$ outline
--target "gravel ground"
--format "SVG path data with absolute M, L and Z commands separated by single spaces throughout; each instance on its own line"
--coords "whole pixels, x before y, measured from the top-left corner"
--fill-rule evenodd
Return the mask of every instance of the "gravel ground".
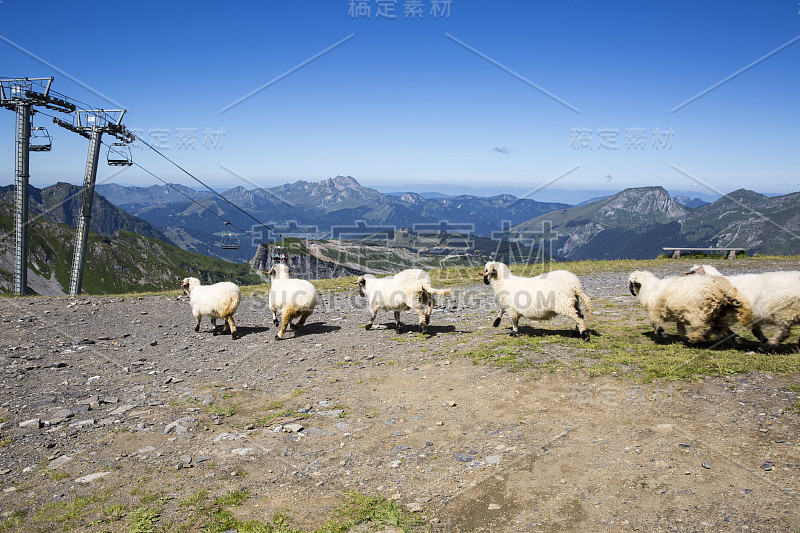
M 800 531 L 797 501 L 800 449 L 799 416 L 784 409 L 798 398 L 785 388 L 798 377 L 758 373 L 686 383 L 641 384 L 611 376 L 590 378 L 579 371 L 519 373 L 477 364 L 457 355 L 484 339 L 508 334 L 506 318 L 502 328 L 490 328 L 493 298 L 488 287 L 474 283 L 458 289 L 434 313 L 429 337 L 413 332 L 396 335 L 389 312 L 379 316 L 375 328 L 365 332 L 366 312 L 356 292 L 326 294 L 305 328 L 276 341 L 264 297 L 246 297 L 235 316 L 242 337 L 212 336 L 207 318 L 196 334 L 186 297 L 43 297 L 0 300 L 1 421 L 0 513 L 4 516 L 112 487 L 122 503 L 134 505 L 134 487 L 165 491 L 175 499 L 162 510 L 162 524 L 182 517 L 176 502 L 203 487 L 216 496 L 244 486 L 252 496 L 234 511 L 241 519 L 268 520 L 276 511 L 289 510 L 298 526 L 310 528 L 328 519 L 345 491 L 384 496 L 423 516 L 438 531 Z M 590 327 L 601 331 L 604 304 L 624 302 L 628 313 L 643 313 L 627 293 L 624 273 L 604 273 L 581 277 L 598 313 Z M 577 356 L 554 337 L 547 358 Z M 660 274 L 681 272 L 687 264 L 666 262 Z M 571 329 L 569 322 L 557 319 L 536 328 Z M 762 268 L 793 267 L 781 261 Z

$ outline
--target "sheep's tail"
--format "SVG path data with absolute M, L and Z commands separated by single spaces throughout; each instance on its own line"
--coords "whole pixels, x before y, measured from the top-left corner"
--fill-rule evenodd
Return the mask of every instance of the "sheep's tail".
M 737 308 L 737 319 L 741 325 L 749 326 L 753 323 L 754 319 L 751 306 L 747 300 L 739 296 L 739 297 L 731 299 L 731 305 Z
M 584 309 L 584 314 L 586 319 L 591 318 L 592 312 L 592 306 L 590 298 L 585 293 L 581 288 L 576 289 L 576 294 L 582 305 Z
M 430 294 L 441 296 L 446 296 L 452 293 L 452 289 L 439 289 L 433 288 L 429 283 L 425 282 L 422 285 L 424 291 Z

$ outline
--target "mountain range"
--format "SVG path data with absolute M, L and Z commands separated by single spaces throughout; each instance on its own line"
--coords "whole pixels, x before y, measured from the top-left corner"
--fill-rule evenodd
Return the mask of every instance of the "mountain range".
M 540 216 L 512 228 L 506 237 L 527 242 L 540 242 L 545 235 L 556 256 L 572 259 L 633 259 L 652 258 L 663 252 L 662 247 L 743 247 L 751 253 L 772 254 L 800 254 L 800 193 L 771 197 L 743 189 L 735 191 L 713 202 L 693 209 L 679 203 L 662 187 L 629 188 L 612 196 L 587 205 L 577 206 Z
M 197 270 L 208 279 L 226 278 L 225 263 L 265 263 L 257 257 L 259 241 L 274 240 L 274 234 L 259 221 L 288 237 L 305 239 L 298 245 L 306 256 L 315 256 L 313 270 L 322 272 L 389 271 L 401 265 L 430 267 L 449 260 L 454 266 L 503 254 L 502 260 L 530 260 L 544 255 L 560 259 L 653 258 L 669 246 L 733 246 L 764 254 L 800 254 L 800 192 L 771 197 L 742 189 L 709 203 L 697 198 L 672 196 L 662 187 L 632 188 L 579 205 L 539 202 L 507 195 L 490 197 L 430 195 L 426 198 L 414 192 L 384 194 L 361 185 L 353 178 L 339 176 L 317 182 L 300 181 L 275 187 L 249 190 L 237 186 L 218 195 L 178 185 L 142 187 L 98 184 L 92 216 L 90 241 L 100 253 L 86 270 L 107 272 L 97 286 L 84 282 L 89 292 L 111 284 L 127 287 L 159 287 L 177 277 Z M 31 226 L 40 228 L 30 248 L 41 275 L 39 282 L 65 286 L 71 260 L 70 251 L 82 198 L 81 188 L 63 182 L 41 189 L 30 187 Z M 4 224 L 9 230 L 13 186 L 0 187 Z M 220 245 L 225 231 L 224 221 L 228 221 L 240 244 L 237 250 L 222 249 Z M 0 284 L 9 285 L 10 269 L 0 268 Z M 9 261 L 11 233 L 6 233 L 1 241 Z M 199 268 L 207 255 L 226 260 Z M 157 257 L 171 268 L 162 269 L 144 257 Z M 252 276 L 249 266 L 239 264 L 244 270 L 236 276 Z M 369 265 L 353 256 L 355 251 L 368 259 Z M 246 235 L 235 227 L 254 232 L 254 236 Z M 121 272 L 118 283 L 111 272 Z M 135 269 L 137 262 L 150 266 Z M 347 240 L 362 244 L 346 245 Z M 420 254 L 417 260 L 407 254 Z
M 170 241 L 188 250 L 236 261 L 250 260 L 257 249 L 258 240 L 275 240 L 275 233 L 260 225 L 255 218 L 282 235 L 316 239 L 355 239 L 376 234 L 391 233 L 404 227 L 422 233 L 443 232 L 491 237 L 493 233 L 555 210 L 567 208 L 569 204 L 537 201 L 502 195 L 487 198 L 467 195 L 462 196 L 425 198 L 417 193 L 409 192 L 397 196 L 385 194 L 363 186 L 351 177 L 338 176 L 317 182 L 300 181 L 271 188 L 250 189 L 236 187 L 221 193 L 222 197 L 200 194 L 190 200 L 168 187 L 123 187 L 116 185 L 97 185 L 97 192 L 110 198 L 115 204 L 160 229 Z M 221 250 L 220 245 L 225 228 L 223 220 L 230 222 L 232 232 L 235 227 L 255 233 L 256 239 L 240 234 L 240 250 Z M 254 218 L 236 209 L 232 204 L 240 207 Z

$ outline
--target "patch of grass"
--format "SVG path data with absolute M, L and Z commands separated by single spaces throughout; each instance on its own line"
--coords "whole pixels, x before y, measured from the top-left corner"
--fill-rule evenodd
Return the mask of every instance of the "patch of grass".
M 216 416 L 221 416 L 230 417 L 237 413 L 239 408 L 238 404 L 234 402 L 226 405 L 216 405 L 217 402 L 215 402 L 207 407 L 205 411 L 209 414 Z
M 102 504 L 110 498 L 110 492 L 106 491 L 98 495 L 92 495 L 77 497 L 71 500 L 51 503 L 45 505 L 35 512 L 33 516 L 33 520 L 39 522 L 55 522 L 61 524 L 63 529 L 75 527 L 84 520 L 92 507 L 97 504 Z
M 58 481 L 71 478 L 69 474 L 62 472 L 52 472 L 49 477 L 53 480 Z
M 0 448 L 3 448 L 13 443 L 14 441 L 13 437 L 8 437 L 0 439 Z
M 13 531 L 20 531 L 20 527 L 26 519 L 27 512 L 22 510 L 13 511 L 12 514 L 6 518 L 0 521 L 0 532 Z
M 155 525 L 160 517 L 160 512 L 154 509 L 145 507 L 139 507 L 128 514 L 128 522 L 127 533 L 156 533 Z
M 249 492 L 245 489 L 236 489 L 223 496 L 214 499 L 214 503 L 221 506 L 236 506 L 240 505 L 250 497 Z
M 179 508 L 183 509 L 190 507 L 198 506 L 208 498 L 208 490 L 199 490 L 192 495 L 184 499 L 179 501 Z
M 335 518 L 316 530 L 316 533 L 336 533 L 348 531 L 354 527 L 363 524 L 367 524 L 374 528 L 396 527 L 405 532 L 420 526 L 424 523 L 422 518 L 405 511 L 394 501 L 379 497 L 366 496 L 355 492 L 345 492 L 346 502 L 335 510 Z

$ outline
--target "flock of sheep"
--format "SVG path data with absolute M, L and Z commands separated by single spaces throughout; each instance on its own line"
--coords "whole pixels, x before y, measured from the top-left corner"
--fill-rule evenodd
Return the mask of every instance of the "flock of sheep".
M 711 340 L 730 335 L 738 342 L 742 340 L 729 329 L 737 323 L 751 329 L 765 351 L 773 350 L 789 335 L 791 326 L 800 322 L 800 272 L 774 272 L 725 277 L 711 265 L 695 265 L 684 275 L 660 279 L 646 270 L 633 272 L 628 279 L 628 288 L 648 313 L 656 335 L 666 338 L 665 323 L 675 323 L 679 334 L 691 343 Z M 514 276 L 507 265 L 495 261 L 487 263 L 480 277 L 492 288 L 500 310 L 492 326 L 499 326 L 502 316 L 508 314 L 512 324 L 511 336 L 517 336 L 519 319 L 546 320 L 561 315 L 576 321 L 576 333 L 585 341 L 591 340 L 585 322 L 591 312 L 591 301 L 585 293 L 577 276 L 565 270 L 558 270 L 531 277 Z M 429 275 L 421 269 L 410 269 L 379 279 L 372 275 L 361 276 L 353 283 L 358 285 L 360 295 L 367 299 L 370 316 L 365 329 L 371 329 L 378 311 L 393 311 L 398 334 L 402 331 L 400 311 L 411 310 L 418 313 L 420 331 L 425 334 L 437 296 L 447 296 L 452 290 L 434 288 Z M 310 282 L 290 277 L 291 271 L 287 265 L 279 263 L 266 272 L 270 278 L 269 306 L 275 327 L 280 326 L 276 339 L 283 339 L 287 326 L 293 329 L 301 328 L 318 303 L 318 293 Z M 181 287 L 189 297 L 197 332 L 203 315 L 211 318 L 214 336 L 218 334 L 216 318 L 224 319 L 223 333 L 229 328 L 233 339 L 238 337 L 233 317 L 241 299 L 240 287 L 227 281 L 204 287 L 197 278 L 184 278 Z M 778 326 L 778 331 L 768 339 L 760 329 L 764 325 Z

